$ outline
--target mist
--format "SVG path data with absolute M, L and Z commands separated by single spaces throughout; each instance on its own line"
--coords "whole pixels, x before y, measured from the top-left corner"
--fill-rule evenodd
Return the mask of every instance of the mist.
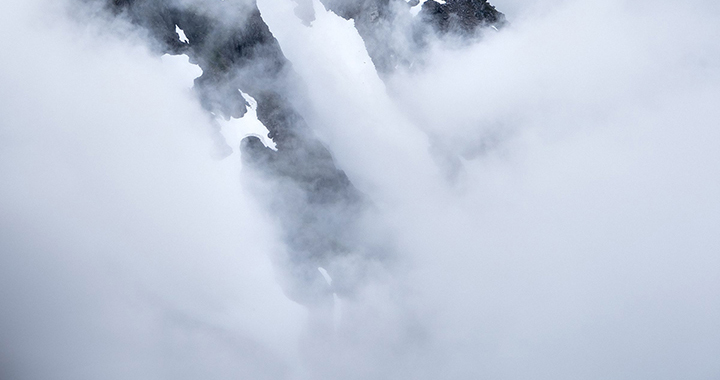
M 297 101 L 304 119 L 369 203 L 358 230 L 356 251 L 383 251 L 384 255 L 343 257 L 328 274 L 361 272 L 354 294 L 335 299 L 332 318 L 288 298 L 287 246 L 282 237 L 283 219 L 264 206 L 257 189 L 268 189 L 234 154 L 223 158 L 216 123 L 188 88 L 188 79 L 162 62 L 143 31 L 76 3 L 37 0 L 0 3 L 0 95 L 0 379 L 194 378 L 343 379 L 710 379 L 720 377 L 720 154 L 717 148 L 720 95 L 720 8 L 713 2 L 627 1 L 494 1 L 510 24 L 466 45 L 441 36 L 432 40 L 421 65 L 379 76 L 352 20 L 341 19 L 315 0 L 313 21 L 299 19 L 292 0 L 258 0 L 260 12 L 303 85 Z

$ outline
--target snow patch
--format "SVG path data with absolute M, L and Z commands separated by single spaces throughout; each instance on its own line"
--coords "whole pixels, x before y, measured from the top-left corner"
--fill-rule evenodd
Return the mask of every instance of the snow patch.
M 175 30 L 178 35 L 179 40 L 184 43 L 189 44 L 189 40 L 186 35 L 184 31 L 177 25 L 175 25 Z
M 245 138 L 249 136 L 258 137 L 265 146 L 273 150 L 277 151 L 276 144 L 269 136 L 269 131 L 265 125 L 257 118 L 257 101 L 250 95 L 238 90 L 249 105 L 247 112 L 243 117 L 238 119 L 234 118 L 227 120 L 220 118 L 216 120 L 220 126 L 222 135 L 227 143 L 233 150 L 233 154 L 239 151 L 240 142 Z
M 318 270 L 321 274 L 327 283 L 328 285 L 332 285 L 332 279 L 329 274 L 324 268 L 320 267 L 318 267 Z
M 340 299 L 337 294 L 338 293 L 333 292 L 333 308 L 332 312 L 333 324 L 335 331 L 337 331 L 340 325 L 342 316 L 342 304 Z M 332 279 L 326 269 L 322 267 L 318 267 L 318 270 L 321 274 L 329 286 L 332 286 Z
M 420 0 L 419 3 L 412 7 L 411 6 L 410 12 L 412 15 L 414 17 L 418 15 L 422 8 L 423 3 L 427 1 L 428 0 Z

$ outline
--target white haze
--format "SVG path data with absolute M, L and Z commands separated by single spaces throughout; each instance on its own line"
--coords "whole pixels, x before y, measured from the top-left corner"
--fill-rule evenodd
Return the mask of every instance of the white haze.
M 178 79 L 144 48 L 139 36 L 102 31 L 67 20 L 58 2 L 13 0 L 0 3 L 0 272 L 0 379 L 161 379 L 165 378 L 330 379 L 712 379 L 720 377 L 720 152 L 716 145 L 720 138 L 720 8 L 711 1 L 498 1 L 495 6 L 510 13 L 510 26 L 465 49 L 436 49 L 421 72 L 395 75 L 386 86 L 376 75 L 353 25 L 315 5 L 316 19 L 309 28 L 294 16 L 292 0 L 259 0 L 260 11 L 309 91 L 307 118 L 355 184 L 371 198 L 402 262 L 388 279 L 370 284 L 358 300 L 344 302 L 336 332 L 329 338 L 306 328 L 305 310 L 283 297 L 270 261 L 282 248 L 273 221 L 242 188 L 238 158 L 216 161 L 211 121 Z

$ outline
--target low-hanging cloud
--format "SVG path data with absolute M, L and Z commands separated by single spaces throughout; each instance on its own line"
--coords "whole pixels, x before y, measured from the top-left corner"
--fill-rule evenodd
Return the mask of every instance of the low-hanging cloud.
M 422 371 L 429 378 L 563 378 L 716 377 L 719 299 L 717 268 L 718 193 L 716 148 L 719 92 L 716 5 L 696 2 L 678 8 L 675 3 L 577 2 L 544 3 L 535 15 L 525 14 L 498 33 L 486 33 L 482 42 L 464 49 L 437 47 L 423 70 L 393 76 L 388 82 L 386 96 L 349 24 L 318 12 L 312 28 L 303 28 L 262 0 L 260 6 L 289 58 L 307 82 L 316 106 L 311 116 L 353 181 L 383 206 L 387 223 L 394 226 L 400 249 L 413 264 L 408 281 L 418 316 L 428 324 Z M 450 182 L 440 186 L 439 172 L 455 171 Z
M 355 185 L 373 202 L 368 241 L 387 234 L 398 264 L 366 284 L 353 299 L 341 300 L 340 320 L 334 332 L 307 324 L 305 311 L 284 297 L 269 261 L 284 249 L 274 223 L 240 184 L 239 162 L 213 159 L 216 138 L 208 118 L 190 93 L 147 51 L 140 37 L 79 25 L 48 12 L 48 1 L 0 4 L 3 31 L 0 115 L 0 289 L 0 378 L 198 378 L 338 379 L 397 378 L 437 379 L 714 378 L 720 374 L 720 259 L 720 177 L 717 151 L 720 90 L 719 12 L 711 2 L 581 1 L 546 4 L 511 2 L 510 25 L 467 47 L 434 45 L 422 68 L 380 79 L 353 25 L 314 3 L 315 17 L 310 28 L 296 17 L 291 0 L 257 2 L 264 18 L 307 88 L 304 116 Z
M 0 161 L 0 358 L 1 379 L 196 378 L 281 378 L 289 372 L 286 356 L 297 343 L 305 312 L 286 298 L 274 280 L 270 262 L 272 252 L 282 250 L 270 221 L 249 200 L 240 184 L 238 163 L 213 159 L 216 150 L 211 122 L 180 78 L 170 75 L 159 57 L 153 57 L 135 35 L 119 38 L 103 24 L 79 25 L 45 12 L 54 6 L 45 2 L 3 3 L 3 50 Z

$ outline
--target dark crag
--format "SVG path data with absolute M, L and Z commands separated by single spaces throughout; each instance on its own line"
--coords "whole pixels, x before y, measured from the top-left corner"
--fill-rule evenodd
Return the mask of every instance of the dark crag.
M 453 33 L 461 35 L 469 35 L 474 33 L 480 28 L 488 26 L 501 27 L 505 22 L 505 18 L 503 14 L 499 12 L 490 4 L 485 0 L 464 0 L 460 1 L 447 1 L 444 5 L 433 1 L 428 1 L 423 4 L 421 15 L 425 21 L 431 25 L 437 30 L 443 33 Z
M 481 34 L 483 28 L 492 26 L 501 28 L 505 23 L 505 17 L 485 0 L 449 0 L 442 4 L 432 0 L 424 2 L 418 15 L 414 18 L 409 11 L 411 7 L 419 4 L 418 0 L 407 2 L 403 0 L 320 0 L 327 8 L 345 19 L 353 19 L 358 32 L 364 40 L 367 50 L 380 76 L 389 75 L 399 67 L 409 67 L 416 61 L 426 47 L 429 36 L 436 35 L 443 37 L 457 37 L 463 39 L 471 39 Z

